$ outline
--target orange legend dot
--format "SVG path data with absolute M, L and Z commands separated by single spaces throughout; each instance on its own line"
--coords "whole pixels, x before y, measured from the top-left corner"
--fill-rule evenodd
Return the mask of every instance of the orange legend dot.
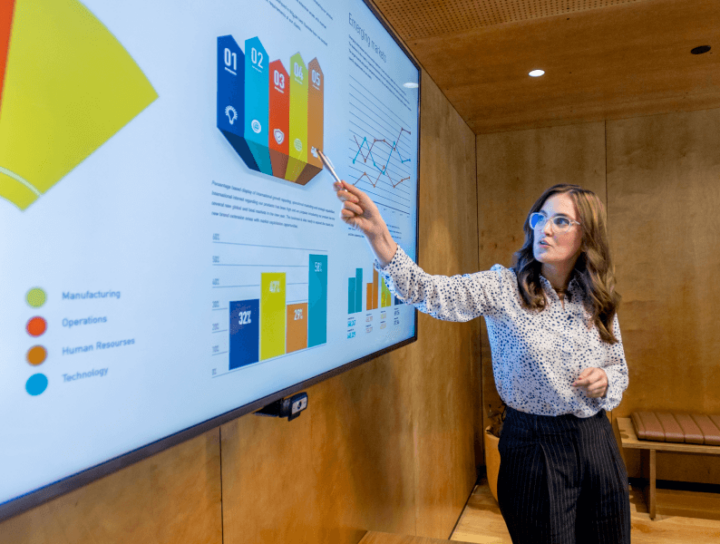
M 41 317 L 32 317 L 28 322 L 26 327 L 28 333 L 32 336 L 37 337 L 42 335 L 46 331 L 47 327 L 47 322 Z
M 34 346 L 28 351 L 27 356 L 27 360 L 30 364 L 35 365 L 40 365 L 46 360 L 47 356 L 47 350 L 42 346 Z

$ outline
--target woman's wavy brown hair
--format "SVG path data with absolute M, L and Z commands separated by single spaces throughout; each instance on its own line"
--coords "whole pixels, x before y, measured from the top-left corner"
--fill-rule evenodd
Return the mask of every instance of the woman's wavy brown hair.
M 581 246 L 581 253 L 576 262 L 573 273 L 584 294 L 584 304 L 590 313 L 603 341 L 612 344 L 619 342 L 613 333 L 613 322 L 621 297 L 615 290 L 615 277 L 609 249 L 605 210 L 601 200 L 593 192 L 572 184 L 558 184 L 546 190 L 533 205 L 524 223 L 525 241 L 523 247 L 514 254 L 513 268 L 516 273 L 523 306 L 529 309 L 542 310 L 547 306 L 547 300 L 540 284 L 541 263 L 534 258 L 533 247 L 534 233 L 529 224 L 529 214 L 540 211 L 547 199 L 557 194 L 568 194 L 573 200 L 583 232 Z

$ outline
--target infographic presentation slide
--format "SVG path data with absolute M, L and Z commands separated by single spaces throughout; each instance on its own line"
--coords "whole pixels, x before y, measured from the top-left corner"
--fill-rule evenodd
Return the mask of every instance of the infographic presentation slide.
M 323 169 L 317 151 L 324 151 L 341 177 L 366 192 L 375 200 L 396 241 L 414 259 L 417 245 L 418 70 L 361 0 L 259 0 L 198 2 L 82 0 L 11 0 L 0 5 L 0 359 L 0 388 L 0 506 L 87 469 L 415 336 L 415 309 L 395 298 L 373 267 L 374 258 L 366 240 L 342 221 L 330 173 Z

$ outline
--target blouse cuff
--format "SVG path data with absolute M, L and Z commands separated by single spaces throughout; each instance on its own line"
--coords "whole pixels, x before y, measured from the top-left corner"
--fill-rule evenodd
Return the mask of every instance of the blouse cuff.
M 615 369 L 609 368 L 602 368 L 605 372 L 607 377 L 608 383 L 605 394 L 604 396 L 598 399 L 601 408 L 603 408 L 607 411 L 611 411 L 618 406 L 622 397 L 621 377 Z
M 391 261 L 384 267 L 381 264 L 376 258 L 374 261 L 374 269 L 381 273 L 392 274 L 392 270 L 397 270 L 401 266 L 401 262 L 408 257 L 398 243 L 396 251 Z

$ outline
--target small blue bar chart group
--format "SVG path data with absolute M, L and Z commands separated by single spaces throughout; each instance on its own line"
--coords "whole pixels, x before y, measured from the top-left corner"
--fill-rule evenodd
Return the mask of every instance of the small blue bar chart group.
M 363 285 L 363 268 L 357 268 L 354 277 L 348 278 L 348 315 L 363 311 L 363 292 L 366 293 L 366 301 L 365 310 L 368 311 L 380 308 L 386 308 L 391 306 L 400 304 L 399 298 L 394 297 L 387 286 L 384 278 L 379 278 L 378 270 L 373 270 L 373 281 Z
M 356 268 L 354 277 L 348 278 L 348 315 L 346 335 L 346 339 L 350 340 L 356 338 L 362 322 L 366 336 L 375 330 L 384 331 L 391 323 L 394 327 L 400 325 L 400 307 L 402 303 L 398 298 L 393 296 L 386 284 L 385 279 L 381 277 L 374 268 L 372 272 L 372 281 L 363 284 L 364 268 Z M 365 304 L 363 307 L 363 293 L 365 293 Z M 380 310 L 379 314 L 374 310 Z M 356 315 L 364 312 L 364 315 Z

